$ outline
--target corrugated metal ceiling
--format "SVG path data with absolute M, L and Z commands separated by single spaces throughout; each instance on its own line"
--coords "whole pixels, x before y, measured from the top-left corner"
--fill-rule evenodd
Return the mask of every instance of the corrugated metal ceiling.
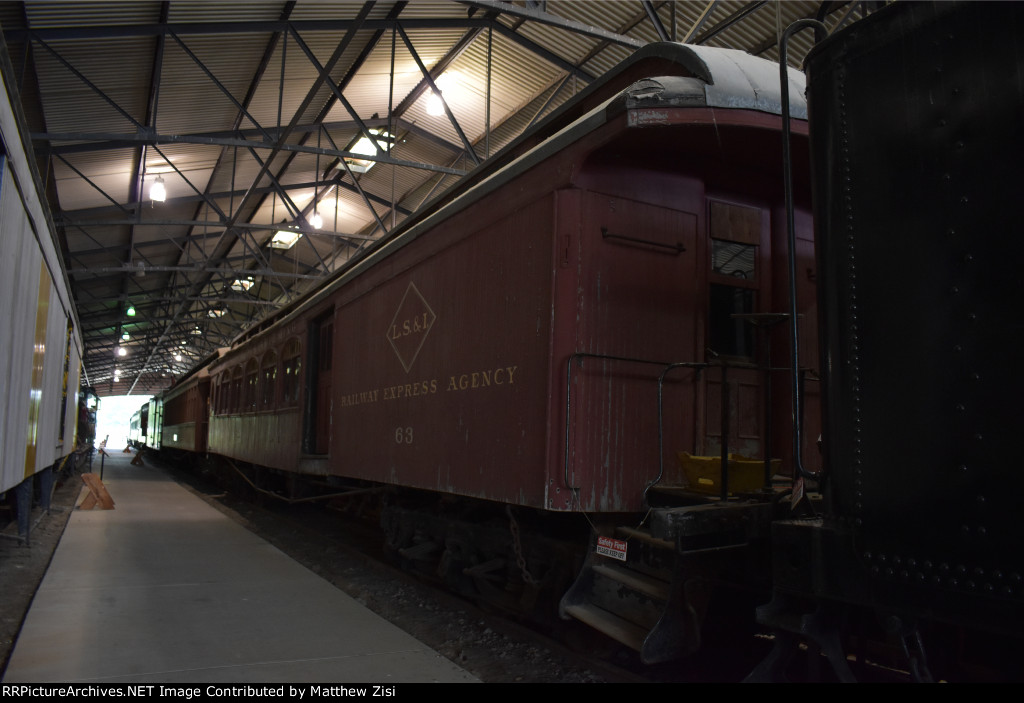
M 860 2 L 586 2 L 582 1 L 514 2 L 202 1 L 184 2 L 1 2 L 0 21 L 57 223 L 83 327 L 86 375 L 101 395 L 154 393 L 234 336 L 338 267 L 369 238 L 378 237 L 454 184 L 475 161 L 496 153 L 543 113 L 552 110 L 642 45 L 666 37 L 743 49 L 775 60 L 779 33 L 796 19 L 819 16 L 831 28 L 860 18 Z M 354 149 L 363 128 L 398 135 L 386 159 L 363 174 L 338 169 L 337 153 Z M 430 87 L 421 70 L 453 79 L 440 87 L 455 119 L 429 113 Z M 298 228 L 305 235 L 288 251 L 267 246 L 277 226 Z M 805 32 L 791 45 L 791 63 L 797 66 L 811 45 Z M 148 191 L 158 176 L 167 188 L 166 202 L 152 202 Z M 309 223 L 315 210 L 325 219 L 319 232 Z M 253 287 L 231 286 L 252 276 Z

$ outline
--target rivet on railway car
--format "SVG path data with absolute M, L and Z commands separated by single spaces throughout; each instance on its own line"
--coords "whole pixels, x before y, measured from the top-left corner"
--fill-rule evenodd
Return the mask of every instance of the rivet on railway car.
M 995 580 L 1002 580 L 1003 576 L 1003 573 L 998 569 L 997 569 L 993 571 L 992 576 Z
M 885 571 L 885 576 L 888 577 L 892 577 L 895 571 L 891 568 L 886 568 Z
M 967 317 L 968 321 L 972 321 L 970 322 L 976 321 L 977 317 L 976 313 L 971 312 L 967 314 Z
M 926 570 L 931 570 L 933 566 L 933 563 L 929 560 L 925 560 L 927 561 L 923 562 L 922 567 Z
M 950 587 L 955 588 L 959 587 L 959 580 L 955 578 L 951 578 L 948 583 Z
M 917 566 L 917 564 L 916 559 L 911 557 L 907 559 L 907 566 L 911 568 L 913 568 Z
M 973 439 L 977 441 L 981 441 L 983 438 L 981 434 L 982 433 L 975 433 L 973 437 Z
M 1006 586 L 1002 587 L 1001 591 L 1003 595 L 1008 596 L 1012 594 L 1012 590 L 1009 586 Z
M 915 578 L 919 583 L 923 583 L 925 580 L 925 576 L 924 574 L 920 572 L 916 572 L 915 574 Z
M 977 381 L 980 380 L 980 374 L 976 372 L 972 372 L 970 375 L 970 379 L 973 381 Z
M 877 575 L 881 572 L 879 568 L 876 564 L 875 566 L 872 566 L 870 570 L 873 575 Z
M 973 255 L 969 253 L 964 255 L 964 261 L 968 263 L 973 261 Z
M 957 286 L 953 286 L 952 288 L 951 286 L 950 292 L 955 295 L 959 293 L 959 289 Z
M 896 565 L 900 565 L 902 563 L 902 559 L 898 555 L 894 555 L 892 558 L 892 563 Z
M 970 534 L 970 529 L 969 525 L 963 524 L 961 527 L 961 532 L 964 534 Z M 958 571 L 963 568 L 962 567 L 958 567 Z
M 854 520 L 855 525 L 859 527 L 860 526 L 862 526 L 863 522 L 863 520 L 859 517 Z
M 961 403 L 958 403 L 955 407 L 956 411 L 961 413 L 965 411 L 966 409 L 965 405 Z
M 953 236 L 956 234 L 956 230 L 954 228 L 950 228 L 946 231 L 949 236 Z
M 968 196 L 964 195 L 965 196 L 961 196 L 960 201 L 961 204 L 965 204 L 969 202 L 969 200 Z
M 987 534 L 987 530 L 985 526 L 979 526 L 977 530 L 979 536 L 983 536 Z
M 976 586 L 975 581 L 971 580 L 966 583 L 966 588 L 969 590 L 976 590 Z
M 879 553 L 877 556 L 878 561 L 885 563 L 887 560 L 887 556 L 883 553 Z
M 980 567 L 976 567 L 973 571 L 973 573 L 976 577 L 980 577 L 984 576 L 984 569 Z
M 968 466 L 965 464 L 961 464 L 957 467 L 961 472 L 965 472 L 968 471 Z
M 986 593 L 990 593 L 994 592 L 994 586 L 990 583 L 985 583 L 984 585 L 984 589 Z
M 980 504 L 984 504 L 985 502 L 985 496 L 983 495 L 979 495 L 976 497 L 976 501 Z
M 1015 583 L 1020 583 L 1021 579 L 1021 578 L 1020 574 L 1015 572 L 1010 575 L 1010 580 Z
M 910 573 L 906 570 L 901 570 L 900 575 L 901 579 L 905 581 L 909 579 Z
M 866 560 L 870 560 L 874 557 L 872 553 L 869 549 L 868 551 L 865 551 L 863 555 Z
M 962 352 L 963 348 L 962 345 L 958 344 L 953 346 L 953 351 L 958 353 Z
M 962 564 L 958 564 L 956 567 L 956 573 L 960 575 L 964 575 L 967 571 L 966 567 Z

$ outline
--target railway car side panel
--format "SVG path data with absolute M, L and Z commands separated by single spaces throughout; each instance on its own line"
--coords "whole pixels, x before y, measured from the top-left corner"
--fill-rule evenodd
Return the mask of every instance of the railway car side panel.
M 202 453 L 206 452 L 208 423 L 208 400 L 210 389 L 210 378 L 205 375 L 191 379 L 183 387 L 173 389 L 165 394 L 163 398 L 164 407 L 162 435 L 162 446 L 191 452 Z
M 615 194 L 608 181 L 605 192 L 586 192 L 582 209 L 581 229 L 580 280 L 570 319 L 576 331 L 575 349 L 559 351 L 559 359 L 570 360 L 566 377 L 571 397 L 570 444 L 567 473 L 573 491 L 565 495 L 563 508 L 576 507 L 586 510 L 617 511 L 641 509 L 644 488 L 659 475 L 657 379 L 668 362 L 694 362 L 699 339 L 696 335 L 698 283 L 695 252 L 700 215 Z M 693 410 L 697 395 L 697 376 L 691 368 L 676 373 L 667 385 L 673 409 L 689 408 L 690 424 L 672 421 L 670 447 L 692 449 L 694 442 Z M 620 174 L 621 180 L 646 179 L 653 191 L 660 188 L 660 174 L 628 171 Z M 681 190 L 700 195 L 700 184 L 683 179 Z M 568 505 L 569 494 L 578 495 L 579 506 Z
M 77 410 L 75 391 L 77 387 L 80 356 L 76 336 L 71 328 L 63 299 L 40 250 L 7 161 L 3 159 L 3 171 L 0 175 L 0 234 L 5 242 L 6 254 L 0 263 L 0 292 L 8 319 L 0 348 L 0 362 L 5 380 L 3 413 L 0 417 L 0 445 L 3 449 L 2 491 L 9 489 L 24 479 L 53 464 L 55 460 L 73 449 L 74 420 Z
M 550 193 L 508 213 L 509 202 L 480 203 L 436 228 L 421 248 L 403 250 L 360 279 L 360 291 L 348 290 L 336 310 L 332 377 L 334 387 L 330 452 L 344 475 L 539 507 L 544 505 L 548 407 L 547 388 L 551 317 L 551 282 L 555 197 Z

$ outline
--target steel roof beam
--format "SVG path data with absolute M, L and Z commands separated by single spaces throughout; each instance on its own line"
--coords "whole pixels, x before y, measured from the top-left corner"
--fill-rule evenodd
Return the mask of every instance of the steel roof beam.
M 486 0 L 460 0 L 463 4 L 497 12 L 558 28 L 577 34 L 606 41 L 615 44 L 635 49 L 642 47 L 644 43 L 634 39 L 590 25 L 527 7 L 521 7 L 501 2 Z
M 357 25 L 364 30 L 390 30 L 394 19 L 366 19 L 360 23 L 357 19 L 290 20 L 184 23 L 150 23 L 67 28 L 59 27 L 32 29 L 15 29 L 3 32 L 8 42 L 23 41 L 28 38 L 48 40 L 114 39 L 153 36 L 173 33 L 180 36 L 201 35 L 266 34 L 283 33 L 292 27 L 304 33 L 317 32 L 347 32 Z M 481 18 L 413 18 L 402 21 L 408 29 L 430 30 L 487 28 L 489 21 Z M 499 12 L 514 14 L 501 9 L 506 6 L 494 2 Z M 624 41 L 635 41 L 623 37 Z
M 165 134 L 157 134 L 148 130 L 135 133 L 32 133 L 31 138 L 35 140 L 56 141 L 87 141 L 116 142 L 124 146 L 136 143 L 155 145 L 181 143 L 272 150 L 271 158 L 280 152 L 291 152 L 315 154 L 340 158 L 350 158 L 368 160 L 403 167 L 444 173 L 460 176 L 465 175 L 468 171 L 436 165 L 391 158 L 385 154 L 377 155 L 368 155 L 347 151 L 305 145 L 276 142 L 272 143 L 237 138 Z
M 671 41 L 669 33 L 664 26 L 650 0 L 641 0 L 641 4 L 651 22 L 662 41 Z
M 475 164 L 479 166 L 480 160 L 476 153 L 437 86 L 429 71 L 423 63 L 407 34 L 399 23 L 396 28 L 410 54 L 416 63 L 423 76 L 425 81 L 429 84 L 430 88 L 439 98 L 451 124 L 462 141 L 465 152 L 469 154 Z
M 712 14 L 718 3 L 718 0 L 710 0 L 681 41 L 684 43 L 691 43 L 700 30 Z
M 700 45 L 706 43 L 719 34 L 728 29 L 768 3 L 767 0 L 758 0 L 747 4 L 712 27 L 704 34 L 699 36 L 693 43 Z

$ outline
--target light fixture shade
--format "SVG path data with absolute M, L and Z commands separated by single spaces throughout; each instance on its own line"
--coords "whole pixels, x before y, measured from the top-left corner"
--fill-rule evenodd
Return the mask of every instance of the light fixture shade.
M 136 316 L 136 311 L 134 307 L 135 306 L 129 306 L 126 312 L 127 316 L 132 317 Z
M 123 357 L 127 355 L 127 351 L 125 347 L 118 347 L 117 352 L 118 356 L 119 356 Z
M 152 201 L 163 202 L 166 200 L 166 189 L 162 177 L 157 176 L 150 189 L 150 197 Z
M 323 224 L 323 219 L 321 215 L 316 211 L 315 211 L 310 219 L 310 223 L 314 229 L 318 229 L 322 228 Z

